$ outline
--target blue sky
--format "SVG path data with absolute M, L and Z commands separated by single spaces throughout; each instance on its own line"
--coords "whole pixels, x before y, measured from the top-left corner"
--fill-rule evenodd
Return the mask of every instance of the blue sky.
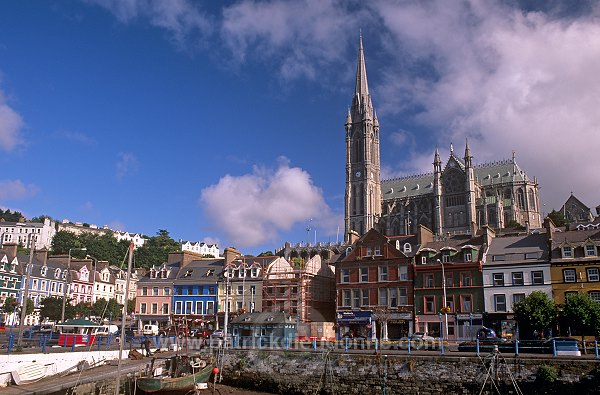
M 592 208 L 599 204 L 597 186 L 600 113 L 600 8 L 593 2 L 544 2 L 544 9 L 533 9 L 530 2 L 463 1 L 450 5 L 445 1 L 341 1 L 325 0 L 216 2 L 131 0 L 46 1 L 1 2 L 0 8 L 0 207 L 21 211 L 30 218 L 41 214 L 151 235 L 166 228 L 174 239 L 216 242 L 221 247 L 234 246 L 249 254 L 278 248 L 285 242 L 307 241 L 306 224 L 311 224 L 310 241 L 342 240 L 345 153 L 344 119 L 353 94 L 358 32 L 363 32 L 369 84 L 381 126 L 384 178 L 429 171 L 436 143 L 446 158 L 451 143 L 460 150 L 468 137 L 476 163 L 509 158 L 513 150 L 528 175 L 539 179 L 545 211 L 560 207 L 571 191 Z

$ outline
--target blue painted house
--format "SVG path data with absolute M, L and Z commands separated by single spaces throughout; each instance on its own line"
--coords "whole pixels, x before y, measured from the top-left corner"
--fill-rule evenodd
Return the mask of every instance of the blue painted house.
M 216 322 L 218 303 L 218 280 L 224 266 L 224 259 L 204 258 L 189 259 L 190 253 L 182 254 L 181 268 L 173 282 L 173 291 L 172 304 L 173 322 L 181 324 L 186 323 L 189 329 L 206 327 L 212 329 L 217 327 Z

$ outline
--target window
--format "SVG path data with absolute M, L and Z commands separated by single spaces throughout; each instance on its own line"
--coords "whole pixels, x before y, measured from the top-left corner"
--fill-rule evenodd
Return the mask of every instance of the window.
M 596 254 L 596 249 L 595 245 L 586 245 L 586 256 L 595 256 Z
M 214 313 L 214 301 L 207 301 L 206 304 L 206 314 L 209 315 L 213 315 Z
M 405 243 L 403 247 L 403 251 L 406 255 L 406 253 L 410 253 L 412 250 L 411 244 L 409 243 Z
M 186 301 L 185 304 L 185 310 L 184 314 L 192 314 L 193 301 Z
M 362 306 L 369 306 L 369 290 L 367 289 L 363 289 L 361 290 L 362 294 Z
M 408 267 L 406 266 L 400 266 L 399 269 L 399 279 L 402 281 L 406 281 L 409 279 L 408 276 Z
M 499 261 L 503 261 L 505 260 L 505 256 L 503 255 L 493 255 L 492 257 L 492 261 L 494 262 Z
M 395 288 L 390 288 L 389 291 L 389 302 L 390 302 L 389 306 L 393 308 L 399 307 L 398 306 L 398 296 L 397 289 Z
M 382 306 L 387 306 L 388 304 L 388 290 L 385 288 L 380 288 L 379 291 L 379 302 L 378 304 Z
M 461 311 L 467 313 L 472 312 L 472 296 L 470 295 L 461 295 Z
M 447 263 L 450 262 L 450 255 L 448 254 L 443 254 L 442 257 L 442 261 L 443 263 Z
M 239 295 L 243 295 L 244 293 L 244 286 L 242 285 L 238 285 L 237 290 L 237 294 Z
M 142 287 L 142 294 L 143 296 L 147 296 L 148 295 L 148 291 L 147 287 Z
M 360 281 L 363 282 L 367 282 L 369 281 L 368 276 L 368 268 L 364 267 L 361 267 L 360 270 Z
M 525 299 L 525 294 L 523 293 L 519 293 L 517 294 L 513 294 L 513 306 L 518 303 L 519 303 Z M 513 308 L 514 310 L 514 307 Z
M 388 281 L 388 267 L 386 266 L 380 266 L 379 269 L 379 281 Z
M 158 296 L 159 292 L 159 288 L 157 287 L 153 287 L 153 296 Z
M 162 314 L 169 314 L 169 304 L 167 303 L 163 303 L 162 306 Z
M 447 307 L 450 309 L 449 312 L 453 312 L 455 311 L 454 298 L 452 295 L 448 295 L 446 298 L 446 304 L 442 307 Z
M 431 314 L 435 313 L 435 297 L 433 296 L 425 296 L 424 299 L 424 313 L 427 314 Z
M 472 262 L 472 253 L 470 252 L 465 252 L 464 255 L 464 261 L 467 262 Z
M 203 302 L 201 301 L 196 301 L 195 312 L 195 314 L 204 314 L 203 309 Z
M 371 246 L 367 246 L 367 249 L 366 256 L 372 256 L 373 254 L 372 248 Z
M 587 268 L 587 278 L 589 282 L 596 282 L 600 281 L 600 277 L 599 270 L 598 268 Z
M 562 249 L 562 257 L 565 258 L 571 258 L 573 257 L 572 253 L 572 249 L 571 246 L 563 246 Z
M 452 273 L 450 273 L 445 275 L 446 277 L 445 276 L 446 287 L 453 287 L 454 285 L 454 283 Z
M 217 294 L 215 292 L 215 287 L 213 286 L 209 286 L 209 295 L 213 295 Z
M 376 245 L 374 250 L 375 254 L 373 255 L 377 256 L 380 256 L 381 254 L 380 245 Z
M 146 303 L 142 303 L 140 306 L 140 313 L 142 314 L 146 314 L 146 311 L 147 307 Z
M 191 295 L 195 294 L 193 292 L 193 287 L 189 286 L 187 289 L 187 295 Z
M 502 273 L 493 273 L 493 286 L 504 286 L 504 274 Z
M 349 283 L 350 276 L 349 273 L 349 269 L 342 269 L 341 272 L 341 283 Z
M 167 296 L 170 295 L 170 289 L 169 287 L 165 287 L 163 291 L 163 295 Z
M 346 307 L 350 307 L 351 305 L 351 291 L 348 289 L 344 289 L 343 291 L 342 289 L 343 297 L 342 305 Z
M 469 272 L 465 272 L 461 273 L 461 286 L 470 286 L 472 285 L 471 280 L 471 273 Z
M 595 302 L 600 303 L 600 291 L 590 291 L 589 294 L 590 298 Z
M 359 308 L 361 305 L 361 294 L 360 289 L 354 289 L 353 291 L 352 289 L 353 298 L 353 302 L 352 307 L 357 308 Z
M 576 273 L 575 269 L 565 269 L 564 268 L 563 273 L 564 282 L 576 282 Z
M 421 256 L 421 263 L 423 264 L 427 264 L 427 256 Z
M 544 283 L 544 275 L 543 271 L 533 271 L 531 272 L 532 278 L 532 284 L 535 285 L 543 285 Z
M 538 259 L 538 253 L 536 252 L 532 252 L 534 253 L 525 253 L 525 259 L 529 260 L 530 259 Z
M 512 272 L 512 285 L 515 286 L 520 286 L 524 285 L 523 272 Z
M 158 307 L 157 303 L 152 303 L 151 306 L 151 313 L 153 314 L 157 314 L 158 312 Z
M 251 269 L 251 277 L 256 278 L 254 277 L 258 277 L 259 272 L 259 268 L 255 266 L 254 265 Z
M 407 288 L 398 288 L 398 304 L 402 306 L 407 305 L 408 305 L 408 297 Z
M 423 275 L 423 284 L 425 288 L 434 288 L 434 275 L 430 273 L 427 273 Z

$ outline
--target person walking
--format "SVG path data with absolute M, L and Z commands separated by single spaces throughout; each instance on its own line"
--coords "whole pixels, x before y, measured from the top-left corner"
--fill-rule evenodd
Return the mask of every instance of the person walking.
M 146 352 L 146 356 L 148 356 L 148 357 L 152 355 L 151 353 L 150 346 L 151 343 L 149 338 L 147 337 L 145 337 L 145 339 L 143 342 L 144 348 Z

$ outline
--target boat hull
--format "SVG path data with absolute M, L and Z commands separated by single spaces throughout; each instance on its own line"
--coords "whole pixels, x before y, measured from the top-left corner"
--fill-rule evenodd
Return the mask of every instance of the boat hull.
M 137 380 L 137 388 L 147 393 L 156 393 L 188 391 L 194 388 L 195 383 L 208 382 L 210 378 L 214 365 L 209 364 L 201 370 L 195 373 L 180 377 L 172 378 L 168 377 L 164 378 L 156 377 L 142 377 Z

